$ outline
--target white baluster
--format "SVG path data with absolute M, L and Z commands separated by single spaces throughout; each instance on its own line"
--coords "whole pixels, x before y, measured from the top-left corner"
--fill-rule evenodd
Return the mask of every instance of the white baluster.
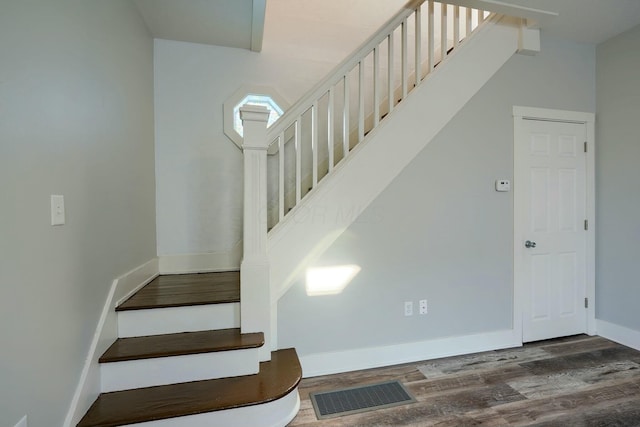
M 422 6 L 418 5 L 415 11 L 415 86 L 417 87 L 420 83 L 422 79 L 422 54 L 421 41 L 422 37 L 421 22 L 421 7 Z
M 244 136 L 243 148 L 244 162 L 244 193 L 243 258 L 241 264 L 241 328 L 243 333 L 264 332 L 265 344 L 260 350 L 260 360 L 269 360 L 272 348 L 271 335 L 271 297 L 269 277 L 269 265 L 267 253 L 267 153 L 268 145 L 266 130 L 269 112 L 266 107 L 246 105 L 240 108 L 240 115 L 243 122 Z
M 433 71 L 435 64 L 435 32 L 434 21 L 434 2 L 429 0 L 428 7 L 428 56 L 429 72 Z
M 278 176 L 278 190 L 279 196 L 278 198 L 279 206 L 278 210 L 279 214 L 279 221 L 283 220 L 285 213 L 285 185 L 284 187 L 285 179 L 284 167 L 285 163 L 285 134 L 283 130 L 278 138 L 278 151 L 279 155 Z
M 358 144 L 364 139 L 364 118 L 365 114 L 364 93 L 364 60 L 359 62 L 359 90 L 358 113 Z
M 316 100 L 313 104 L 311 108 L 311 138 L 312 160 L 312 188 L 316 187 L 318 183 L 318 131 L 317 127 L 318 117 L 318 101 Z
M 465 37 L 467 37 L 471 34 L 472 30 L 472 9 L 468 7 L 466 9 L 466 32 Z
M 331 86 L 328 93 L 327 121 L 328 148 L 328 171 L 331 172 L 334 166 L 334 86 Z
M 393 110 L 395 101 L 394 86 L 395 79 L 394 78 L 394 35 L 392 31 L 388 36 L 388 86 L 387 90 L 388 94 L 388 115 Z
M 373 77 L 374 81 L 373 87 L 374 109 L 373 126 L 374 128 L 378 126 L 380 117 L 380 102 L 379 67 L 379 46 L 374 47 L 373 56 L 374 63 L 373 68 Z
M 402 101 L 406 98 L 408 91 L 408 30 L 407 19 L 405 18 L 402 23 L 401 32 L 401 59 L 402 63 L 401 67 L 402 73 L 401 79 L 402 93 Z
M 350 118 L 350 97 L 349 78 L 349 74 L 344 75 L 344 85 L 343 120 L 343 158 L 346 158 L 350 148 L 350 128 L 349 124 Z
M 298 205 L 301 199 L 301 179 L 302 155 L 301 132 L 301 124 L 302 118 L 300 115 L 295 122 L 294 134 L 295 144 L 294 146 L 295 150 L 295 194 L 296 198 L 295 201 L 296 206 Z
M 454 37 L 453 44 L 454 48 L 458 47 L 458 46 L 460 39 L 460 7 L 456 5 L 455 7 L 454 5 L 453 32 L 453 39 Z
M 444 60 L 447 55 L 447 18 L 448 4 L 441 4 L 441 61 Z

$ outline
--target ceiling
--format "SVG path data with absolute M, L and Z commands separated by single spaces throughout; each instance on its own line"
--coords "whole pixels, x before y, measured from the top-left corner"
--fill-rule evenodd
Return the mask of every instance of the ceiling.
M 485 4 L 487 9 L 491 10 L 509 5 L 519 8 L 524 16 L 530 15 L 536 23 L 546 34 L 579 42 L 597 44 L 640 24 L 640 0 L 506 0 L 502 1 L 494 0 L 479 0 L 478 3 Z
M 154 38 L 166 39 L 247 49 L 257 51 L 262 49 L 265 21 L 267 25 L 279 25 L 278 16 L 266 15 L 266 0 L 133 0 Z M 586 43 L 600 43 L 640 23 L 640 0 L 449 0 L 454 3 L 525 17 L 549 35 Z M 305 10 L 299 12 L 307 16 L 319 16 L 330 2 L 326 0 L 305 1 Z M 269 0 L 269 4 L 283 2 L 287 0 Z
M 240 48 L 256 51 L 261 51 L 265 16 L 266 0 L 133 0 L 151 33 L 155 38 Z

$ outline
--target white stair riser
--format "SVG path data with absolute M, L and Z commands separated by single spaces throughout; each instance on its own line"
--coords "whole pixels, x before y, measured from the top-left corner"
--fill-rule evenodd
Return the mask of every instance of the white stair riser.
M 118 336 L 122 338 L 127 337 L 144 336 L 196 331 L 233 328 L 240 327 L 240 308 L 239 303 L 228 303 L 224 304 L 215 304 L 192 306 L 122 311 L 118 312 Z
M 281 427 L 287 425 L 296 415 L 300 407 L 300 400 L 297 388 L 278 400 L 262 404 L 200 414 L 128 425 L 132 427 L 249 427 Z
M 101 363 L 101 375 L 102 393 L 107 392 L 161 385 L 236 376 L 255 374 L 259 372 L 259 356 L 258 348 L 246 349 L 167 357 L 107 363 Z

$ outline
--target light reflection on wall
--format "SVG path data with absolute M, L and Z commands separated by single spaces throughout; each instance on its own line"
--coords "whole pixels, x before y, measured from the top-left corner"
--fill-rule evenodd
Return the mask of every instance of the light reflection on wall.
M 306 275 L 306 292 L 308 296 L 332 295 L 341 293 L 352 280 L 360 271 L 361 267 L 357 265 L 345 265 L 341 266 L 317 267 L 308 269 Z

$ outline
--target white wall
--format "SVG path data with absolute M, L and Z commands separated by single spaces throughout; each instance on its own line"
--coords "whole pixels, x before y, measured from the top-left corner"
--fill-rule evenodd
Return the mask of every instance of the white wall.
M 640 25 L 599 45 L 597 49 L 597 154 L 596 160 L 597 210 L 596 283 L 597 294 L 596 317 L 601 320 L 640 332 L 640 320 L 637 304 L 640 299 L 640 288 L 638 284 L 638 244 L 640 240 L 640 193 L 638 186 L 640 179 L 640 144 L 638 139 L 637 122 L 640 115 L 640 88 L 637 71 L 640 67 Z
M 0 5 L 0 207 L 0 343 L 0 425 L 12 427 L 27 413 L 29 427 L 60 426 L 71 401 L 103 305 L 113 279 L 155 256 L 152 39 L 130 0 L 8 0 Z M 67 224 L 63 226 L 50 226 L 50 194 L 64 194 Z
M 315 266 L 355 264 L 363 268 L 342 293 L 332 296 L 306 296 L 304 279 L 299 279 L 278 303 L 278 338 L 280 347 L 294 346 L 303 357 L 320 353 L 360 349 L 510 329 L 512 324 L 513 272 L 513 224 L 512 193 L 498 193 L 493 190 L 496 178 L 513 178 L 513 130 L 512 105 L 520 105 L 594 112 L 595 108 L 595 47 L 549 38 L 542 36 L 542 53 L 534 57 L 515 55 L 508 62 L 372 204 L 352 226 L 320 257 Z M 416 313 L 418 299 L 429 299 L 429 315 L 404 317 L 403 301 L 413 301 Z M 400 134 L 389 144 L 401 144 L 403 140 L 421 136 Z
M 405 4 L 405 0 L 386 1 L 373 9 L 367 0 L 348 2 L 337 0 L 319 2 L 315 0 L 270 0 L 267 5 L 263 51 L 259 54 L 244 50 L 160 40 L 155 41 L 155 109 L 158 255 L 168 255 L 230 251 L 241 238 L 242 219 L 242 152 L 223 134 L 222 109 L 223 102 L 240 87 L 247 84 L 272 86 L 292 104 Z

